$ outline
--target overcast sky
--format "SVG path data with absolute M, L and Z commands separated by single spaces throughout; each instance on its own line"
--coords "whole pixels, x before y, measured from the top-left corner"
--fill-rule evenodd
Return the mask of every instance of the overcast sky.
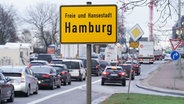
M 17 11 L 17 13 L 23 15 L 28 7 L 31 6 L 33 6 L 41 2 L 46 2 L 53 3 L 58 5 L 58 10 L 60 5 L 86 5 L 86 2 L 89 1 L 89 0 L 0 0 L 0 4 L 7 5 L 13 5 L 14 7 Z M 140 7 L 142 8 L 137 8 L 130 14 L 124 14 L 125 18 L 125 26 L 129 31 L 134 25 L 139 24 L 142 29 L 143 29 L 144 33 L 143 37 L 144 36 L 148 36 L 149 34 L 148 28 L 149 18 L 149 8 L 147 7 Z M 115 4 L 120 6 L 121 4 L 122 3 L 118 2 L 120 0 L 90 0 L 92 3 L 93 4 Z M 165 27 L 172 27 L 174 23 L 172 21 Z M 156 18 L 157 14 L 155 12 L 154 14 L 154 18 Z

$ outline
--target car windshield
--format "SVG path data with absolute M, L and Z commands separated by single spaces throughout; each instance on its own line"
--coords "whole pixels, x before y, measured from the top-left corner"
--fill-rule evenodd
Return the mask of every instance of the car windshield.
M 105 70 L 110 71 L 117 71 L 115 70 L 120 71 L 123 69 L 119 68 L 108 68 Z
M 61 72 L 65 69 L 64 66 L 53 66 L 56 70 L 57 72 Z
M 50 73 L 50 68 L 48 67 L 31 67 L 31 70 L 36 73 Z
M 64 63 L 68 68 L 69 69 L 80 69 L 79 62 L 67 61 L 63 61 L 63 65 Z
M 62 64 L 62 60 L 52 60 L 51 63 L 54 64 Z
M 122 68 L 125 69 L 131 69 L 131 65 L 122 65 Z
M 42 62 L 31 62 L 30 65 L 33 66 L 46 65 L 46 63 Z

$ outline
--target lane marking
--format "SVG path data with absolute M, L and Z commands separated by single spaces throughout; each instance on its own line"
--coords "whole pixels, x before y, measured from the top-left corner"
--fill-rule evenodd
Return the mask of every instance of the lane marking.
M 26 104 L 34 104 L 39 103 L 46 100 L 59 95 L 73 91 L 77 89 L 81 89 L 81 88 L 86 86 L 86 84 L 83 85 L 79 86 L 78 86 L 67 90 L 56 93 L 42 98 L 28 103 Z M 93 84 L 97 83 L 101 81 L 101 79 L 98 80 L 91 83 Z

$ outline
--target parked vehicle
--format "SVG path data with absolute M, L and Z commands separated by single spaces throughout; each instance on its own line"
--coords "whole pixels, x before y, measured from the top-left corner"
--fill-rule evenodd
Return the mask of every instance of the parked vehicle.
M 37 60 L 38 56 L 38 53 L 32 53 L 30 56 L 30 61 Z
M 106 83 L 119 83 L 123 86 L 126 86 L 126 72 L 123 71 L 122 67 L 118 66 L 107 66 L 103 72 L 102 75 L 101 81 L 101 85 L 104 85 Z
M 32 71 L 26 66 L 3 66 L 1 67 L 0 68 L 2 71 L 2 72 L 5 76 L 10 78 L 11 80 L 12 85 L 13 83 L 15 90 L 13 91 L 17 92 L 21 92 L 22 94 L 22 91 L 27 98 L 30 94 L 38 94 L 38 88 L 39 90 L 38 84 L 38 80 L 34 75 Z
M 80 81 L 87 79 L 86 78 L 86 70 L 85 69 L 82 61 L 78 59 L 63 59 L 63 64 L 65 64 L 68 68 L 71 75 L 72 80 L 73 79 L 76 79 Z
M 132 60 L 129 60 L 124 63 L 126 64 L 132 64 L 133 65 L 132 69 L 134 70 L 136 75 L 140 75 L 141 71 L 141 66 L 140 68 L 141 63 L 140 65 L 139 62 L 135 60 L 131 61 Z
M 130 72 L 131 74 L 131 80 L 134 80 L 135 78 L 135 71 L 133 70 L 131 70 L 131 66 L 132 68 L 131 64 L 120 64 L 119 66 L 123 67 L 122 68 L 126 73 L 126 78 L 129 79 L 130 77 Z
M 60 81 L 61 77 L 60 74 L 58 74 L 55 68 L 51 66 L 47 65 L 43 65 L 45 66 L 32 66 L 31 69 L 35 74 L 35 75 L 38 79 L 38 84 L 40 88 L 43 87 L 47 87 L 53 90 L 55 87 L 56 85 L 58 89 L 59 88 L 61 87 L 61 79 Z
M 53 60 L 57 58 L 56 57 L 54 54 L 50 54 L 42 53 L 43 54 L 39 54 L 37 60 L 45 60 L 49 62 L 47 63 L 50 63 L 52 59 Z
M 7 76 L 6 78 L 1 72 L 0 74 L 0 92 L 1 90 L 0 96 L 0 104 L 1 104 L 1 102 L 7 100 L 7 102 L 14 102 L 14 87 L 12 83 L 11 82 L 11 78 L 10 80 Z
M 56 69 L 57 73 L 59 73 L 61 76 L 61 82 L 64 86 L 65 85 L 68 83 L 69 86 L 71 83 L 71 73 L 70 75 L 69 70 L 65 64 L 49 64 Z
M 48 61 L 44 60 L 34 60 L 30 62 L 29 67 L 34 66 L 49 65 Z

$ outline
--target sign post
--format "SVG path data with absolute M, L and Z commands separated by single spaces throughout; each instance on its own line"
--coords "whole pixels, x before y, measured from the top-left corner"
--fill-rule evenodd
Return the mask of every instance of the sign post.
M 133 50 L 133 54 L 135 54 L 135 48 L 136 48 L 138 48 L 139 44 L 140 43 L 136 42 L 140 37 L 141 39 L 141 37 L 144 33 L 141 28 L 137 23 L 133 28 L 130 28 L 132 29 L 128 31 L 128 32 L 134 41 L 135 42 L 130 42 L 130 47 L 133 47 L 134 49 Z M 131 78 L 132 74 L 130 70 L 129 76 L 129 80 L 128 91 L 128 98 L 126 99 L 129 99 L 130 87 L 131 82 Z M 131 66 L 131 70 L 132 70 L 133 64 L 133 58 L 132 56 Z
M 116 43 L 117 41 L 117 6 L 115 5 L 91 5 L 92 3 L 87 1 L 87 5 L 74 5 L 70 6 L 64 5 L 60 7 L 60 42 L 64 44 L 87 44 L 87 85 L 86 89 L 87 91 L 86 104 L 91 104 L 91 43 L 98 43 L 96 44 L 103 43 Z

